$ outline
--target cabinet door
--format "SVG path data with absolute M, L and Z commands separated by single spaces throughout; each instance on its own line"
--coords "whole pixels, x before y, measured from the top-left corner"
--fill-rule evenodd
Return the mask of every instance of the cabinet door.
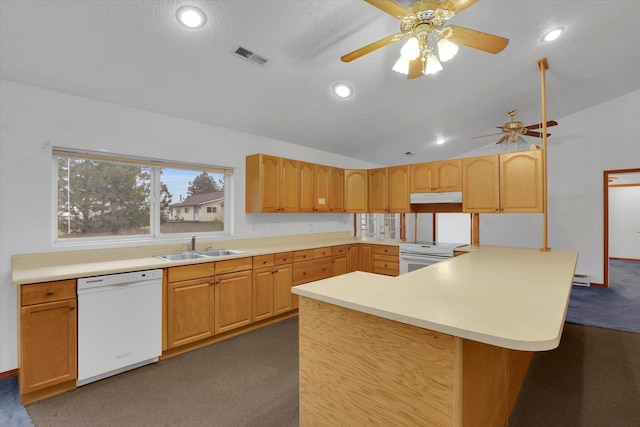
M 329 210 L 330 177 L 330 172 L 331 168 L 328 166 L 320 165 L 315 165 L 315 188 L 314 211 L 319 212 L 328 212 Z
M 299 190 L 300 212 L 314 212 L 315 206 L 315 165 L 311 163 L 299 162 L 300 168 Z
M 167 343 L 169 349 L 213 336 L 214 332 L 214 299 L 213 278 L 207 278 L 167 284 Z
M 359 255 L 358 270 L 366 272 L 373 272 L 373 250 L 372 246 L 368 245 L 360 245 L 358 251 Z
M 278 206 L 280 212 L 299 212 L 299 191 L 298 187 L 299 179 L 299 162 L 295 160 L 280 158 L 280 175 L 278 183 L 279 187 L 279 201 Z
M 410 193 L 420 193 L 431 192 L 435 186 L 433 182 L 433 162 L 428 162 L 426 163 L 410 164 Z
M 345 211 L 352 213 L 366 213 L 368 210 L 368 170 L 344 170 L 345 182 L 345 192 L 344 196 L 345 202 Z
M 410 198 L 409 183 L 410 179 L 409 174 L 409 165 L 403 166 L 388 167 L 388 212 L 394 212 L 401 213 L 410 211 Z
M 272 267 L 264 267 L 253 271 L 253 318 L 255 322 L 261 320 L 274 316 L 274 271 Z
M 388 209 L 387 180 L 387 168 L 369 169 L 369 186 L 368 190 L 369 206 L 368 212 L 373 213 L 386 213 Z
M 246 157 L 245 212 L 277 212 L 279 207 L 278 202 L 279 176 L 279 157 L 256 154 Z
M 462 194 L 463 200 L 463 204 L 462 208 L 463 212 L 484 213 L 498 212 L 500 208 L 499 163 L 499 159 L 498 155 L 490 155 L 463 159 L 462 164 L 463 190 Z
M 252 271 L 243 271 L 245 272 L 232 273 L 220 275 L 216 275 L 214 283 L 215 293 L 215 298 L 214 329 L 216 334 L 228 331 L 251 323 L 252 319 Z
M 342 256 L 338 256 L 333 258 L 332 261 L 332 276 L 336 276 L 348 273 L 347 272 L 347 257 L 348 256 L 344 255 Z
M 500 203 L 502 212 L 511 212 L 515 213 L 530 212 L 543 212 L 542 150 L 519 152 L 500 155 Z
M 434 190 L 438 192 L 461 191 L 461 159 L 455 159 L 453 160 L 447 160 L 434 162 L 433 170 L 435 178 Z
M 358 270 L 358 246 L 356 245 L 352 245 L 348 247 L 347 256 L 347 272 L 353 272 Z
M 77 378 L 77 338 L 76 303 L 74 299 L 26 306 L 21 308 L 20 394 L 25 394 L 51 386 L 73 380 Z
M 285 264 L 281 265 L 277 265 L 273 271 L 274 295 L 273 299 L 274 313 L 275 315 L 292 310 L 294 305 L 294 298 L 297 304 L 297 295 L 291 294 L 292 280 L 292 264 Z
M 332 167 L 330 171 L 330 180 L 329 203 L 329 212 L 344 212 L 344 188 L 345 184 L 344 179 L 344 170 L 340 168 L 334 168 Z

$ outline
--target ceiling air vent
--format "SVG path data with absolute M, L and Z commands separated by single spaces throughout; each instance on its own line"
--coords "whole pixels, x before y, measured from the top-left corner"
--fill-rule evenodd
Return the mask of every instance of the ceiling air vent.
M 243 47 L 239 46 L 233 50 L 232 53 L 257 65 L 261 66 L 267 63 L 268 59 L 257 54 Z

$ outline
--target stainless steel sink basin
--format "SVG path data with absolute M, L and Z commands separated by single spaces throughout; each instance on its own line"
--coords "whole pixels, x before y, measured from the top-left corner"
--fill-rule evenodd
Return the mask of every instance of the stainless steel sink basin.
M 210 257 L 197 252 L 183 252 L 181 253 L 176 253 L 161 255 L 155 255 L 154 257 L 162 259 L 168 261 L 173 261 L 188 260 L 204 258 Z
M 228 255 L 244 254 L 247 252 L 242 251 L 225 249 L 212 249 L 214 250 L 199 251 L 196 253 L 209 257 L 223 256 Z

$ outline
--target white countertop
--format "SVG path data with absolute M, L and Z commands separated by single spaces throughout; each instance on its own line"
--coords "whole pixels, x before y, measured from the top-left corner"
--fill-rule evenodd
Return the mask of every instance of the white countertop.
M 411 325 L 510 349 L 532 351 L 551 350 L 559 345 L 569 299 L 578 253 L 573 250 L 553 250 L 544 253 L 537 249 L 485 246 L 464 249 L 470 253 L 396 277 L 390 277 L 361 272 L 356 272 L 294 287 L 295 294 Z

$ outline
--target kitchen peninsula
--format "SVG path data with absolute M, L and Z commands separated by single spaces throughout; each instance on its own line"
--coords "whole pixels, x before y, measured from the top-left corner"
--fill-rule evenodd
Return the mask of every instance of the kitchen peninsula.
M 558 250 L 543 252 L 533 249 L 481 246 L 469 249 L 470 253 L 397 277 L 387 277 L 361 272 L 356 272 L 294 287 L 292 291 L 300 296 L 300 425 L 387 425 L 502 426 L 506 425 L 534 351 L 552 350 L 560 343 L 578 251 Z

